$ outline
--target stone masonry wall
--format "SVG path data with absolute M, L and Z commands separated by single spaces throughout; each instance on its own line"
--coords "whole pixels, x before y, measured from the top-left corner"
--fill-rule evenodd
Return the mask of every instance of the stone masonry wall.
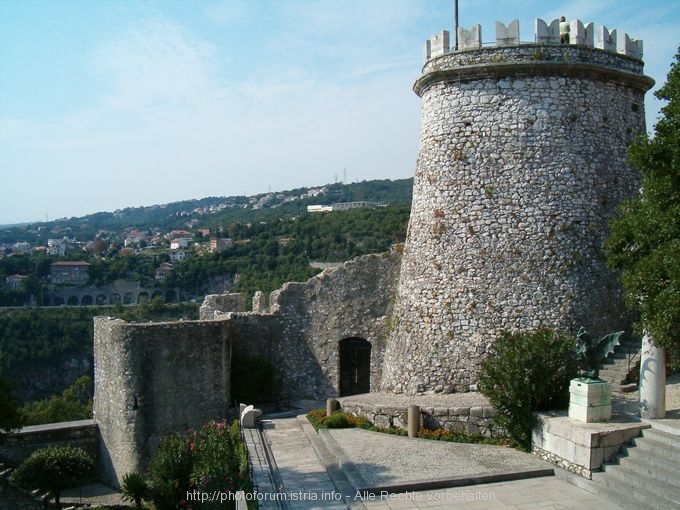
M 36 450 L 52 446 L 72 446 L 81 448 L 87 452 L 94 461 L 98 459 L 98 431 L 96 422 L 92 420 L 82 420 L 80 421 L 66 422 L 32 426 L 25 427 L 18 431 L 8 434 L 3 444 L 0 445 L 0 460 L 16 467 Z
M 229 405 L 229 388 L 231 345 L 227 337 L 225 324 L 221 321 L 187 321 L 171 323 L 129 323 L 116 319 L 97 317 L 94 324 L 95 377 L 94 418 L 100 426 L 100 473 L 105 481 L 117 485 L 128 471 L 143 472 L 150 457 L 157 447 L 162 437 L 171 433 L 184 431 L 189 427 L 198 427 L 207 421 L 226 417 Z
M 573 333 L 583 325 L 595 336 L 625 328 L 627 320 L 617 276 L 605 266 L 601 247 L 608 234 L 607 223 L 622 200 L 636 195 L 640 177 L 626 161 L 626 148 L 644 128 L 644 93 L 654 82 L 641 74 L 641 61 L 589 48 L 526 46 L 451 53 L 428 62 L 413 89 L 422 97 L 421 143 L 414 183 L 413 203 L 402 263 L 394 316 L 395 326 L 386 350 L 382 390 L 408 393 L 465 391 L 476 388 L 478 367 L 492 343 L 502 330 L 525 330 L 545 326 Z
M 338 394 L 339 363 L 338 346 L 341 339 L 352 337 L 364 338 L 371 343 L 371 386 L 379 384 L 388 321 L 400 258 L 396 251 L 388 254 L 370 255 L 353 260 L 334 270 L 327 270 L 305 283 L 288 283 L 270 296 L 271 308 L 264 313 L 234 312 L 242 309 L 242 299 L 233 295 L 209 296 L 201 309 L 202 320 L 167 323 L 128 323 L 122 320 L 100 317 L 94 320 L 95 373 L 94 417 L 100 428 L 100 472 L 104 480 L 117 486 L 126 472 L 143 472 L 151 455 L 164 435 L 198 426 L 207 421 L 224 417 L 230 404 L 229 393 L 232 348 L 238 354 L 270 360 L 278 369 L 280 392 L 299 398 L 324 399 Z
M 360 337 L 371 343 L 371 388 L 377 388 L 380 380 L 385 342 L 399 263 L 400 255 L 396 252 L 364 256 L 348 262 L 338 269 L 328 269 L 304 283 L 290 282 L 270 295 L 270 308 L 264 313 L 231 313 L 226 320 L 234 352 L 245 356 L 258 357 L 271 361 L 277 368 L 280 380 L 281 392 L 300 398 L 324 399 L 338 394 L 339 372 L 338 344 L 343 338 Z M 213 305 L 220 300 L 211 299 L 210 313 L 219 317 L 220 310 Z
M 472 407 L 461 406 L 457 407 L 421 407 L 421 423 L 423 427 L 430 429 L 443 429 L 458 432 L 465 432 L 469 434 L 480 434 L 486 437 L 502 437 L 503 433 L 493 422 L 495 411 L 491 406 L 476 406 Z M 378 427 L 385 428 L 395 428 L 408 429 L 408 408 L 352 401 L 352 397 L 345 397 L 342 401 L 341 406 L 343 411 L 353 415 L 367 418 Z

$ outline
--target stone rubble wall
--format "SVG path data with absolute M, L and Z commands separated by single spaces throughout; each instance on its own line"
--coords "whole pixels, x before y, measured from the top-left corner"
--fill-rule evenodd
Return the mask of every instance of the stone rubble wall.
M 204 300 L 199 309 L 199 320 L 211 320 L 217 318 L 227 313 L 234 312 L 245 312 L 245 301 L 243 295 L 239 293 L 231 293 L 227 294 L 217 294 L 207 295 Z
M 524 45 L 517 47 L 504 47 L 479 49 L 456 53 L 449 53 L 434 59 L 429 60 L 423 67 L 421 76 L 426 76 L 430 73 L 437 71 L 453 70 L 463 70 L 470 67 L 486 66 L 489 71 L 496 65 L 509 64 L 513 67 L 504 70 L 505 75 L 523 69 L 517 65 L 531 64 L 537 68 L 541 65 L 554 64 L 562 64 L 595 66 L 601 69 L 611 69 L 642 76 L 644 64 L 641 60 L 617 54 L 580 46 L 558 46 Z
M 626 148 L 644 129 L 644 94 L 654 81 L 631 71 L 633 63 L 641 71 L 639 61 L 589 48 L 550 48 L 537 45 L 454 53 L 429 61 L 414 88 L 422 98 L 421 142 L 414 184 L 413 203 L 403 256 L 392 330 L 386 351 L 381 390 L 399 393 L 458 392 L 477 388 L 477 371 L 491 344 L 503 330 L 528 330 L 543 326 L 574 333 L 583 325 L 596 337 L 625 328 L 628 323 L 618 276 L 606 267 L 601 247 L 608 234 L 608 222 L 621 202 L 638 193 L 639 175 L 626 161 Z M 523 66 L 532 53 L 541 58 L 559 51 L 560 58 Z M 587 66 L 573 66 L 572 54 L 591 63 Z
M 105 481 L 115 486 L 119 485 L 124 475 L 129 472 L 145 472 L 148 461 L 164 435 L 198 427 L 209 420 L 225 418 L 230 404 L 229 383 L 231 364 L 231 347 L 223 321 L 182 321 L 170 323 L 130 323 L 117 319 L 97 317 L 94 326 L 95 377 L 94 418 L 100 427 L 100 473 Z
M 493 423 L 494 409 L 489 406 L 477 406 L 473 407 L 421 407 L 421 414 L 422 426 L 429 429 L 443 429 L 458 432 L 465 432 L 471 434 L 480 434 L 486 437 L 502 437 L 502 432 Z M 399 428 L 407 430 L 408 426 L 408 407 L 394 407 L 362 402 L 352 402 L 351 397 L 346 397 L 341 404 L 342 411 L 357 416 L 365 417 L 378 427 L 385 428 Z
M 348 262 L 338 269 L 328 269 L 304 283 L 290 282 L 271 294 L 269 300 L 270 305 L 266 313 L 251 313 L 231 314 L 229 318 L 229 335 L 232 340 L 234 351 L 245 356 L 263 358 L 273 363 L 278 370 L 282 392 L 297 398 L 321 399 L 338 395 L 339 371 L 339 341 L 346 338 L 359 337 L 371 342 L 371 387 L 376 389 L 380 382 L 384 349 L 400 257 L 399 253 L 393 252 L 363 256 Z
M 100 428 L 100 471 L 104 480 L 118 486 L 126 472 L 142 472 L 163 436 L 225 417 L 230 405 L 231 351 L 244 356 L 269 360 L 278 370 L 280 392 L 298 399 L 321 399 L 338 395 L 339 369 L 338 346 L 341 339 L 360 336 L 371 343 L 371 384 L 377 386 L 380 381 L 385 339 L 400 257 L 399 253 L 395 252 L 361 257 L 333 270 L 327 270 L 305 283 L 288 283 L 270 296 L 270 307 L 261 313 L 243 312 L 243 297 L 234 294 L 209 296 L 201 308 L 201 320 L 166 323 L 130 323 L 117 319 L 97 317 L 94 324 L 95 378 L 94 417 Z M 264 300 L 260 299 L 260 309 L 265 307 Z

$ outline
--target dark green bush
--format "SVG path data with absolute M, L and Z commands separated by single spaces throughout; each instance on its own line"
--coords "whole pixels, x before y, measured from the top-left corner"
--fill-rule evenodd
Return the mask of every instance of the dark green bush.
M 378 430 L 371 421 L 364 417 L 354 415 L 341 411 L 335 411 L 330 417 L 326 417 L 326 409 L 316 409 L 308 412 L 307 417 L 310 422 L 317 430 L 320 428 L 359 428 L 376 431 Z
M 0 445 L 4 440 L 6 433 L 19 428 L 23 425 L 22 418 L 17 406 L 17 399 L 14 394 L 14 385 L 5 379 L 0 372 Z
M 93 460 L 82 449 L 68 446 L 53 446 L 35 451 L 17 468 L 11 476 L 11 481 L 16 484 L 27 489 L 37 489 L 51 492 L 54 498 L 57 509 L 61 509 L 60 498 L 60 493 L 62 489 L 73 487 L 92 481 L 95 475 L 95 468 Z
M 341 412 L 334 412 L 331 416 L 326 418 L 325 423 L 326 428 L 348 428 L 354 425 L 350 425 L 345 414 Z
M 190 446 L 182 435 L 177 433 L 164 438 L 161 442 L 149 465 L 149 474 L 150 496 L 158 510 L 173 510 L 178 508 L 178 502 L 186 498 L 186 494 L 190 487 L 190 482 L 192 463 Z
M 166 510 L 191 507 L 195 510 L 225 510 L 236 506 L 233 500 L 219 501 L 187 501 L 187 494 L 196 491 L 200 493 L 235 493 L 240 490 L 252 492 L 246 447 L 241 439 L 238 421 L 236 419 L 230 426 L 223 421 L 206 423 L 200 430 L 189 430 L 186 435 L 175 434 L 167 437 L 162 441 L 150 464 L 150 496 L 157 510 Z
M 88 419 L 92 418 L 92 397 L 90 393 L 91 379 L 88 375 L 84 375 L 79 378 L 59 396 L 54 395 L 47 399 L 35 401 L 24 405 L 20 410 L 25 425 L 35 425 Z
M 519 447 L 527 451 L 531 448 L 531 431 L 534 421 L 534 413 L 538 411 L 567 408 L 569 400 L 569 382 L 578 374 L 575 351 L 575 339 L 565 335 L 561 335 L 547 329 L 541 329 L 533 332 L 511 333 L 505 332 L 493 345 L 480 369 L 480 391 L 485 395 L 496 410 L 495 421 Z

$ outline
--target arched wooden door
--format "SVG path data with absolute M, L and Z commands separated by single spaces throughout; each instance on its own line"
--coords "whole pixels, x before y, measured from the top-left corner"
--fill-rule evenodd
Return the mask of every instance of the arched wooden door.
M 370 370 L 371 344 L 366 340 L 354 337 L 341 340 L 339 343 L 340 373 L 339 382 L 339 392 L 340 396 L 346 396 L 370 392 Z

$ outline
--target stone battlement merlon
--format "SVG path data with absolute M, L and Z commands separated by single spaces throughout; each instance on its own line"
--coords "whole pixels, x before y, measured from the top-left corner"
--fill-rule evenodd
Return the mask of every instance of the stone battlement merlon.
M 520 38 L 519 20 L 514 20 L 507 26 L 501 22 L 496 22 L 496 34 L 495 47 L 517 46 L 526 44 L 556 46 L 584 46 L 622 55 L 641 61 L 643 56 L 643 41 L 631 38 L 627 33 L 617 33 L 616 29 L 610 31 L 605 25 L 596 28 L 592 22 L 585 24 L 577 19 L 570 21 L 569 44 L 560 45 L 560 21 L 556 19 L 547 24 L 543 19 L 537 18 L 534 25 L 534 42 L 522 42 Z M 449 31 L 444 30 L 427 40 L 424 49 L 424 59 L 425 63 L 434 58 L 439 57 L 454 51 L 450 43 L 451 37 Z M 480 49 L 488 45 L 483 42 L 482 35 L 482 27 L 478 23 L 468 30 L 459 26 L 457 30 L 458 40 L 458 52 Z

